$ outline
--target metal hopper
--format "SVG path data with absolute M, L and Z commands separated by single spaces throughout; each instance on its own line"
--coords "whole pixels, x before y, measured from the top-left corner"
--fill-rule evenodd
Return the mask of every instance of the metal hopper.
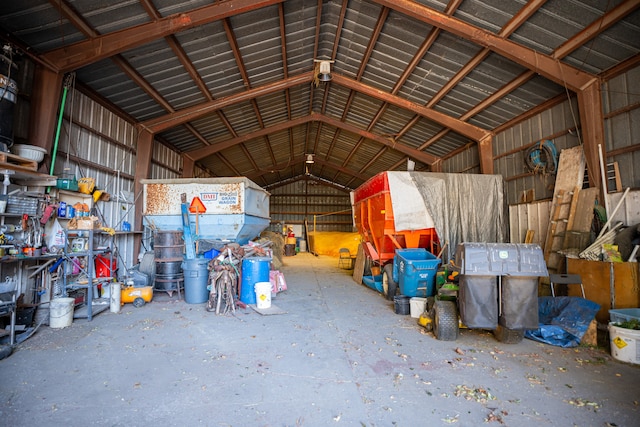
M 234 242 L 245 244 L 251 239 L 259 235 L 270 224 L 269 207 L 269 193 L 247 178 L 240 177 L 220 178 L 145 179 L 140 182 L 144 185 L 143 200 L 144 208 L 143 212 L 145 224 L 157 230 L 179 230 L 183 229 L 181 211 L 181 194 L 186 194 L 186 199 L 189 203 L 197 196 L 202 202 L 207 212 L 197 214 L 197 238 L 204 240 L 217 240 Z M 192 230 L 196 230 L 196 214 L 189 215 Z

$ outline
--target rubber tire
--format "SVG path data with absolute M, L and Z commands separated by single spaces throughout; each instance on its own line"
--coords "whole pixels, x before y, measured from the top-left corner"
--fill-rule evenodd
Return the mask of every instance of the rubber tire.
M 145 304 L 145 300 L 141 297 L 136 297 L 133 301 L 132 303 L 134 307 L 138 308 L 144 306 Z
M 383 292 L 385 296 L 388 300 L 393 301 L 398 289 L 397 283 L 393 279 L 393 263 L 388 263 L 390 264 L 385 265 L 383 269 L 383 275 L 382 279 L 383 287 Z
M 0 360 L 4 359 L 8 357 L 12 354 L 13 348 L 12 346 L 8 345 L 0 345 Z
M 427 297 L 426 302 L 426 312 L 431 313 L 434 305 L 435 303 L 435 297 Z
M 448 301 L 436 300 L 433 307 L 433 331 L 436 338 L 443 341 L 455 341 L 459 335 L 459 326 L 457 309 L 456 304 L 452 301 Z
M 510 329 L 498 324 L 497 328 L 493 332 L 496 339 L 501 342 L 507 344 L 516 344 L 521 342 L 524 338 L 524 329 Z

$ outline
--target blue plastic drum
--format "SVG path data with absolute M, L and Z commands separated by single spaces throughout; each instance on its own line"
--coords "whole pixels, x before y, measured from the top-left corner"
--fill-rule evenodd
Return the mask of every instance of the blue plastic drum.
M 256 296 L 254 288 L 256 283 L 261 282 L 269 282 L 270 277 L 269 277 L 271 258 L 269 257 L 252 257 L 250 258 L 245 258 L 242 263 L 242 275 L 240 295 L 240 300 L 246 304 L 256 304 Z

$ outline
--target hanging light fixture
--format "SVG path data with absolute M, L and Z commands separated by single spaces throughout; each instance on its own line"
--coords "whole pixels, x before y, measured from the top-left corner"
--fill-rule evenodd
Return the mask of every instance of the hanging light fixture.
M 314 154 L 307 154 L 305 163 L 308 164 L 313 164 L 314 162 Z
M 315 59 L 314 62 L 316 62 L 316 77 L 319 82 L 328 82 L 332 80 L 331 69 L 331 64 L 336 61 L 330 60 L 323 60 Z

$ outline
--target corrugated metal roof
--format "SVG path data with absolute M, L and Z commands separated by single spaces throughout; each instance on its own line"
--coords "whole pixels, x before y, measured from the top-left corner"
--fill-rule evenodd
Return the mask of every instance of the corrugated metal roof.
M 226 143 L 223 148 L 197 160 L 197 164 L 219 176 L 242 174 L 267 187 L 309 173 L 340 186 L 355 187 L 380 170 L 405 168 L 407 158 L 444 159 L 473 140 L 464 124 L 489 132 L 566 91 L 564 86 L 499 53 L 487 51 L 470 36 L 464 37 L 402 12 L 406 2 L 387 3 L 379 0 L 322 1 L 320 11 L 317 0 L 211 2 L 207 0 L 55 0 L 25 0 L 0 4 L 0 28 L 40 58 L 92 38 L 101 44 L 104 35 L 146 24 L 153 31 L 168 17 L 195 18 L 194 10 L 215 14 L 221 8 L 231 6 L 225 15 L 190 28 L 179 27 L 142 44 L 110 51 L 108 57 L 74 68 L 77 79 L 140 123 L 227 100 L 221 107 L 158 132 L 158 136 L 181 153 Z M 424 0 L 416 2 L 476 28 L 496 34 L 507 31 L 506 37 L 518 46 L 535 49 L 539 54 L 558 55 L 561 61 L 589 74 L 599 74 L 640 53 L 640 13 L 637 2 L 611 24 L 602 25 L 615 9 L 634 3 L 630 0 L 550 0 L 537 2 L 521 0 Z M 310 78 L 291 85 L 288 81 L 312 73 L 315 59 L 333 59 L 332 72 L 349 80 L 349 85 L 335 82 L 314 84 Z M 304 155 L 313 152 L 318 162 L 306 169 Z M 452 126 L 437 119 L 439 113 L 456 120 Z M 585 27 L 594 31 L 594 37 L 579 38 Z M 574 43 L 573 48 L 559 54 L 557 48 Z M 522 81 L 512 87 L 506 85 L 522 76 Z M 256 96 L 242 96 L 250 91 L 260 91 Z M 419 159 L 419 168 L 428 169 Z

